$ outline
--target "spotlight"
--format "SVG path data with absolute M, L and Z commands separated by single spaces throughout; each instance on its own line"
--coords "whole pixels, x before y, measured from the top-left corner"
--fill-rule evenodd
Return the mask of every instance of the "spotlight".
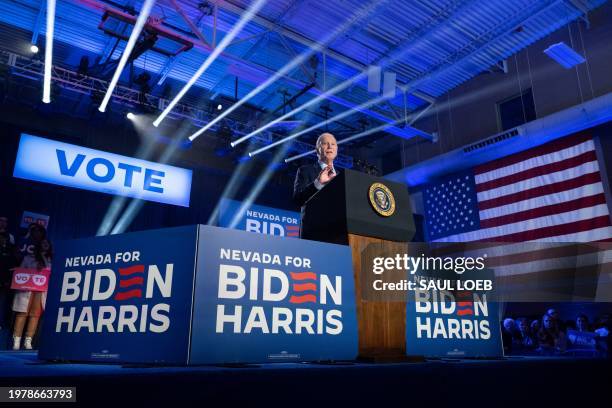
M 37 45 L 33 44 L 30 47 L 30 51 L 34 54 L 38 53 L 39 51 L 39 49 Z
M 223 106 L 220 104 L 217 105 L 217 110 L 219 110 L 219 111 L 223 109 Z
M 128 118 L 126 119 L 133 120 L 135 119 L 135 115 L 132 112 L 128 112 L 126 116 Z

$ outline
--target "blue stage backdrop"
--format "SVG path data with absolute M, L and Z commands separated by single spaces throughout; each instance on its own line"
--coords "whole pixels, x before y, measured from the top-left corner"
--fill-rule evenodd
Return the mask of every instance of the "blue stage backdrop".
M 333 360 L 349 360 L 357 357 L 357 330 L 355 297 L 351 255 L 349 247 L 304 240 L 291 240 L 278 237 L 263 237 L 238 231 L 201 225 L 192 333 L 191 363 L 254 362 Z
M 450 291 L 428 290 L 424 291 L 409 291 L 406 318 L 406 351 L 408 355 L 420 355 L 436 357 L 503 357 L 499 319 L 498 305 L 494 290 L 489 292 L 460 290 Z M 493 270 L 484 269 L 470 271 L 460 275 L 452 271 L 431 273 L 431 279 L 460 280 L 470 279 L 495 281 Z
M 189 333 L 197 240 L 197 226 L 182 227 L 59 242 L 54 258 L 39 354 L 41 359 L 77 360 L 81 361 L 186 363 L 188 358 Z
M 245 208 L 244 213 L 239 219 L 234 228 L 246 231 L 278 236 L 299 237 L 300 219 L 300 213 L 258 205 L 252 204 Z M 220 203 L 218 225 L 221 227 L 230 227 L 234 218 L 239 211 L 243 203 L 239 201 L 223 198 Z
M 39 355 L 40 359 L 57 360 L 185 364 L 355 359 L 357 353 L 357 331 L 355 297 L 350 251 L 349 247 L 303 240 L 292 240 L 209 226 L 181 227 L 59 242 L 53 265 Z

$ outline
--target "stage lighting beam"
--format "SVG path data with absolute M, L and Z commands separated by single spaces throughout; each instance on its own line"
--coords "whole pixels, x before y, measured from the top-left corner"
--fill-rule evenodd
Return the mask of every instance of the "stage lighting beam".
M 232 142 L 231 145 L 233 147 L 268 129 L 290 117 L 295 115 L 311 106 L 324 100 L 329 96 L 337 93 L 349 87 L 354 82 L 356 82 L 368 75 L 364 72 L 346 80 L 327 91 L 298 107 L 276 119 L 244 136 Z
M 266 1 L 267 0 L 257 0 L 241 17 L 237 24 L 224 36 L 222 41 L 216 46 L 212 52 L 184 86 L 152 124 L 157 128 L 165 118 L 172 110 L 180 100 L 217 58 L 231 42 L 241 31 L 244 27 L 256 14 Z
M 354 24 L 358 24 L 362 19 L 370 15 L 372 11 L 387 1 L 373 1 L 357 12 L 319 42 L 311 46 L 289 62 L 273 75 L 231 106 L 220 115 L 190 136 L 189 139 L 192 141 L 205 132 L 221 120 L 257 95 L 269 86 L 290 72 L 299 65 L 303 63 L 314 54 L 321 51 L 327 44 Z
M 357 112 L 363 109 L 365 109 L 386 99 L 384 95 L 364 103 L 352 109 L 347 110 L 339 114 L 320 123 L 286 137 L 249 153 L 249 157 L 253 157 L 258 154 L 270 149 L 278 145 L 294 139 L 300 136 L 324 126 L 330 123 L 340 120 Z
M 36 44 L 32 44 L 30 47 L 30 51 L 34 54 L 37 54 L 39 52 L 39 48 Z
M 143 28 L 149 16 L 153 6 L 155 4 L 155 0 L 145 0 L 127 43 L 111 81 L 104 97 L 98 109 L 101 112 L 105 112 L 107 106 L 110 101 L 113 92 L 118 82 L 122 72 L 125 67 Z
M 43 94 L 42 101 L 45 103 L 51 103 L 51 88 L 52 68 L 53 46 L 54 27 L 56 6 L 56 0 L 47 0 L 46 33 L 44 73 L 43 84 Z

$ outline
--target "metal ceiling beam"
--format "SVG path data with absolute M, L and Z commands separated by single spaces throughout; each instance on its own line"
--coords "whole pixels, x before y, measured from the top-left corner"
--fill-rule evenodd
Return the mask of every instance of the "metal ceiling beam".
M 496 41 L 513 32 L 516 28 L 525 24 L 532 19 L 556 5 L 563 2 L 565 0 L 553 0 L 555 1 L 539 2 L 533 4 L 538 7 L 533 11 L 531 6 L 522 11 L 520 21 L 515 22 L 502 32 L 498 34 L 493 31 L 497 26 L 487 32 L 483 33 L 474 41 L 449 56 L 439 63 L 435 69 L 425 73 L 420 77 L 413 80 L 402 86 L 402 90 L 406 92 L 412 92 L 413 89 L 419 87 L 425 82 L 434 79 L 449 69 L 466 61 L 484 49 L 491 46 Z M 465 54 L 465 51 L 474 46 L 476 41 L 480 42 L 475 48 Z
M 264 77 L 268 78 L 274 75 L 275 71 L 269 68 L 241 58 L 226 52 L 220 54 L 225 59 L 233 64 L 235 70 L 243 72 L 249 77 L 249 70 L 254 70 L 260 73 Z M 167 34 L 168 36 L 190 41 L 195 47 L 199 48 L 208 53 L 214 49 L 209 45 L 202 42 L 197 38 L 184 35 L 150 19 L 147 25 L 151 26 L 161 33 Z M 100 11 L 112 10 L 115 13 L 120 15 L 127 20 L 133 19 L 135 21 L 136 17 L 106 3 L 96 0 L 71 0 L 76 3 Z M 408 129 L 391 126 L 386 131 L 396 136 L 409 139 L 418 135 L 425 137 L 431 140 L 432 136 L 427 133 L 414 128 Z M 372 109 L 360 109 L 361 113 L 384 123 L 394 123 L 395 120 Z M 349 109 L 354 109 L 358 104 L 336 95 L 327 96 L 327 100 Z M 288 84 L 298 89 L 303 88 L 308 84 L 285 75 L 282 80 Z M 308 91 L 311 95 L 319 96 L 325 92 L 315 87 Z
M 172 5 L 175 10 L 181 17 L 189 27 L 193 34 L 198 37 L 199 40 L 203 43 L 210 46 L 210 45 L 200 30 L 196 25 L 185 12 L 177 2 L 176 0 L 168 0 Z
M 252 20 L 256 23 L 272 31 L 274 31 L 290 39 L 309 47 L 313 46 L 316 42 L 292 30 L 286 28 L 262 17 L 257 16 Z M 325 52 L 326 56 L 331 57 L 344 64 L 359 71 L 367 70 L 367 65 L 329 48 L 325 48 Z M 241 15 L 245 9 L 226 0 L 220 0 L 216 3 L 221 8 L 234 14 Z M 430 103 L 434 102 L 436 99 L 419 91 L 411 92 L 416 96 Z M 377 9 L 383 8 L 386 2 L 381 2 Z

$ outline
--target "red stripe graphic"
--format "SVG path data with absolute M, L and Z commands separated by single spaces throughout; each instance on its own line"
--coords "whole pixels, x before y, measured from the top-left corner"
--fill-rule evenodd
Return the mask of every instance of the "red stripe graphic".
M 481 228 L 489 228 L 545 216 L 557 214 L 585 208 L 606 203 L 605 195 L 602 192 L 601 194 L 585 197 L 570 201 L 531 209 L 494 218 L 486 219 L 481 221 Z
M 310 302 L 311 303 L 316 303 L 316 296 L 311 294 L 306 294 L 308 295 L 291 296 L 289 302 L 298 304 Z
M 119 268 L 119 274 L 122 275 L 130 275 L 136 273 L 140 273 L 144 272 L 144 265 L 136 265 L 124 268 Z
M 316 284 L 312 283 L 295 284 L 294 282 L 293 286 L 293 290 L 296 291 L 300 292 L 301 291 L 306 291 L 311 290 L 315 291 L 318 289 L 317 288 Z
M 291 278 L 293 280 L 315 280 L 317 279 L 317 275 L 313 272 L 290 272 Z
M 457 313 L 458 316 L 471 315 L 473 315 L 473 310 L 469 309 L 464 309 L 466 310 L 458 310 Z
M 593 172 L 575 178 L 530 189 L 492 199 L 486 200 L 479 202 L 479 210 L 484 210 L 533 198 L 545 195 L 552 194 L 580 187 L 601 181 L 601 176 L 599 172 Z
M 286 229 L 290 229 L 297 230 L 299 229 L 299 226 L 291 225 L 286 225 L 286 227 L 285 225 Z
M 291 233 L 287 233 L 287 236 L 291 237 L 295 237 L 299 236 L 299 233 L 297 232 L 293 233 L 289 232 Z
M 481 174 L 514 164 L 539 156 L 556 152 L 579 144 L 591 140 L 592 136 L 587 133 L 580 133 L 574 135 L 556 140 L 538 147 L 521 152 L 504 158 L 498 159 L 475 168 L 475 174 Z
M 564 160 L 547 164 L 529 169 L 485 182 L 476 185 L 477 192 L 481 192 L 492 189 L 540 176 L 576 167 L 589 162 L 597 162 L 596 152 L 592 150 L 571 158 Z
M 459 307 L 463 307 L 472 306 L 473 302 L 467 301 L 460 301 L 462 302 L 457 302 L 457 304 Z
M 140 289 L 134 289 L 124 292 L 119 292 L 115 295 L 114 299 L 117 300 L 124 300 L 136 297 L 141 298 L 142 296 L 142 290 Z
M 136 277 L 128 279 L 120 280 L 120 287 L 123 288 L 136 285 L 142 285 L 144 281 L 145 280 L 141 277 Z
M 507 235 L 496 237 L 485 238 L 479 241 L 502 242 L 515 242 L 530 241 L 555 236 L 581 232 L 604 227 L 611 225 L 609 215 L 602 216 L 580 221 L 565 224 L 561 224 Z

